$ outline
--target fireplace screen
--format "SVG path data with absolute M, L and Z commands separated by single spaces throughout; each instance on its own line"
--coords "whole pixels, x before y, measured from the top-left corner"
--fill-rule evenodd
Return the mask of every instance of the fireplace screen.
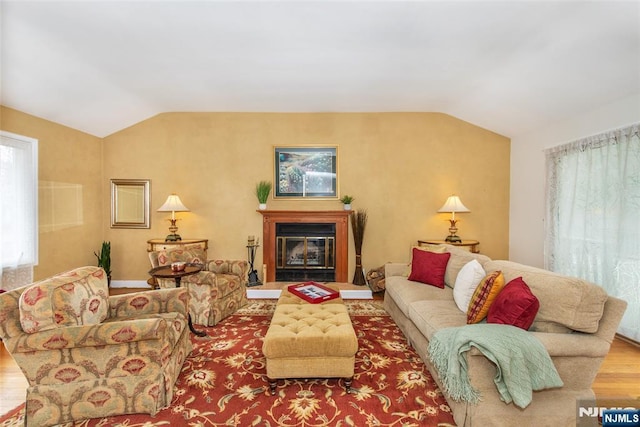
M 335 237 L 277 237 L 277 256 L 276 267 L 280 269 L 335 269 Z

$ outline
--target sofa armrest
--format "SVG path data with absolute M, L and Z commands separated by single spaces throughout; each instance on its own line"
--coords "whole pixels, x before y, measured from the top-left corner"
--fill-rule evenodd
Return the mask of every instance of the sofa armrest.
M 407 276 L 409 269 L 409 263 L 385 263 L 385 277 L 398 276 Z
M 187 287 L 182 287 L 138 292 L 129 294 L 118 295 L 109 297 L 109 319 L 126 318 L 133 318 L 143 315 L 161 313 L 181 313 L 186 318 L 188 314 L 188 304 L 189 296 Z
M 618 327 L 624 314 L 628 304 L 626 301 L 609 295 L 605 304 L 602 317 L 599 322 L 598 329 L 594 335 L 595 335 L 605 340 L 610 343 L 613 341 Z

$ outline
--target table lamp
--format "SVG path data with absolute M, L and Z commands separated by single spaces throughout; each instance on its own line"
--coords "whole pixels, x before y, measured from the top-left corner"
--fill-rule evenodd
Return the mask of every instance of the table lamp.
M 181 201 L 178 195 L 174 193 L 167 197 L 166 201 L 161 207 L 156 210 L 159 212 L 171 212 L 172 214 L 169 220 L 171 224 L 169 228 L 170 233 L 165 239 L 165 241 L 182 241 L 181 236 L 177 234 L 178 227 L 176 225 L 176 221 L 178 220 L 175 216 L 175 212 L 188 212 L 189 210 Z
M 456 235 L 458 229 L 456 226 L 457 221 L 459 221 L 455 219 L 455 212 L 471 212 L 461 201 L 459 197 L 455 195 L 450 195 L 447 199 L 445 203 L 437 212 L 450 212 L 452 215 L 450 221 L 450 227 L 449 229 L 450 235 L 446 237 L 445 241 L 451 243 L 457 243 L 461 242 L 461 238 Z

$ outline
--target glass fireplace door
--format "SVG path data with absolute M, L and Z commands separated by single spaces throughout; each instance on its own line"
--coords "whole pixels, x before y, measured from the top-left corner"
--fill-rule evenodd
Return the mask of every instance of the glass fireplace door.
M 282 269 L 335 269 L 335 237 L 277 237 L 277 256 L 276 267 Z

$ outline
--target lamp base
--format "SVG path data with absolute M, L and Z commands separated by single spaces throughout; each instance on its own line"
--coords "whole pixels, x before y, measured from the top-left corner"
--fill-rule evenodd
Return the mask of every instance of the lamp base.
M 166 242 L 171 242 L 180 241 L 182 240 L 181 236 L 177 233 L 178 228 L 176 225 L 177 218 L 172 218 L 167 220 L 172 224 L 170 225 L 169 229 L 170 233 L 165 239 Z
M 449 231 L 450 235 L 445 238 L 445 241 L 449 243 L 461 243 L 461 238 L 456 234 L 458 230 L 457 226 L 456 225 L 458 221 L 459 220 L 451 219 L 449 220 L 450 224 Z

